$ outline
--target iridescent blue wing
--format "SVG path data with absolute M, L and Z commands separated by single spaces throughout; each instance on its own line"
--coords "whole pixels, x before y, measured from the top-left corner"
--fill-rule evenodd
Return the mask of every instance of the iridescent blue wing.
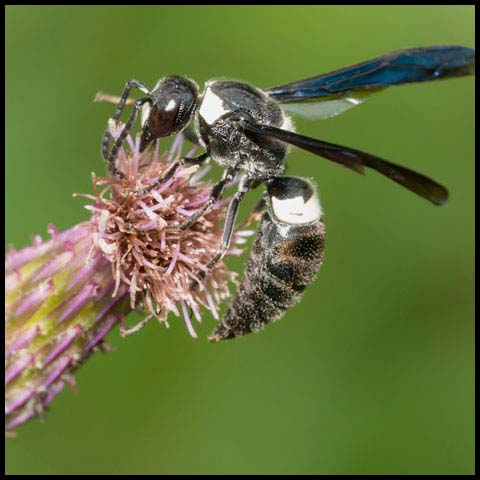
M 475 53 L 474 49 L 458 46 L 435 46 L 403 50 L 398 51 L 342 69 L 322 75 L 272 88 L 266 90 L 267 94 L 283 104 L 286 110 L 313 118 L 328 118 L 359 104 L 368 96 L 392 85 L 399 85 L 407 83 L 432 81 L 447 78 L 474 74 L 475 64 Z
M 303 136 L 293 132 L 266 125 L 253 124 L 243 119 L 239 124 L 242 129 L 251 134 L 270 137 L 295 146 L 342 165 L 360 174 L 364 174 L 364 166 L 376 171 L 436 205 L 442 205 L 448 200 L 448 192 L 446 188 L 430 178 L 417 172 L 362 151 Z

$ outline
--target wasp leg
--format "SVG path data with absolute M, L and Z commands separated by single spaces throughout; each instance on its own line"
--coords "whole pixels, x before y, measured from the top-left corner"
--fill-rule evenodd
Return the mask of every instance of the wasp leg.
M 126 104 L 129 99 L 128 96 L 132 88 L 135 87 L 139 88 L 142 92 L 149 96 L 151 93 L 147 86 L 141 82 L 135 79 L 131 79 L 126 82 L 124 89 L 120 98 L 115 112 L 111 119 L 115 120 L 115 121 L 119 119 L 124 108 Z M 108 147 L 111 136 L 109 129 L 107 128 L 104 135 L 102 142 L 102 153 L 105 160 L 109 159 L 108 158 Z
M 196 145 L 200 146 L 200 140 L 198 135 L 196 131 L 190 126 L 189 126 L 182 132 L 185 138 L 190 142 Z
M 236 169 L 232 169 L 225 171 L 221 179 L 217 184 L 213 186 L 209 199 L 205 203 L 202 208 L 189 217 L 180 224 L 178 225 L 166 226 L 165 229 L 175 229 L 184 230 L 190 227 L 214 205 L 221 197 L 226 187 L 234 178 L 236 173 Z
M 129 133 L 132 127 L 136 120 L 139 111 L 144 104 L 152 101 L 147 97 L 140 99 L 135 101 L 134 107 L 132 112 L 123 129 L 119 136 L 116 140 L 111 149 L 107 159 L 107 167 L 110 174 L 122 178 L 124 174 L 118 170 L 115 165 L 115 161 L 119 150 L 124 140 Z
M 189 158 L 185 157 L 181 157 L 174 161 L 168 169 L 161 178 L 148 188 L 147 191 L 151 190 L 170 179 L 175 173 L 179 167 L 186 165 L 200 165 L 206 161 L 209 157 L 209 153 L 207 152 L 195 157 Z
M 133 87 L 137 87 L 148 96 L 151 93 L 147 86 L 135 79 L 129 79 L 126 83 L 115 112 L 112 119 L 116 121 L 120 118 L 122 112 L 127 102 L 130 91 Z M 115 145 L 109 153 L 109 144 L 112 136 L 108 127 L 107 127 L 102 140 L 102 155 L 107 163 L 109 172 L 118 176 L 120 172 L 116 171 L 115 164 L 115 156 L 111 154 L 113 150 L 115 155 L 117 153 L 119 146 L 114 151 Z M 128 130 L 125 134 L 125 137 L 128 133 Z M 144 102 L 142 104 L 147 100 L 143 98 Z M 136 119 L 136 112 L 135 117 Z
M 237 192 L 236 193 L 230 202 L 227 212 L 220 246 L 216 254 L 207 265 L 207 271 L 201 270 L 203 271 L 198 272 L 197 276 L 200 280 L 204 279 L 210 270 L 222 259 L 229 247 L 231 240 L 238 210 L 241 201 L 250 188 L 250 181 L 245 175 L 240 181 Z M 199 283 L 192 282 L 189 289 L 194 290 Z

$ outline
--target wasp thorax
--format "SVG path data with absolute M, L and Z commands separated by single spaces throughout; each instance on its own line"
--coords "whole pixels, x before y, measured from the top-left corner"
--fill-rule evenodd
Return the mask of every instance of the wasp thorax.
M 152 103 L 149 112 L 147 122 L 148 128 L 152 136 L 155 138 L 163 137 L 178 133 L 188 125 L 195 107 L 198 91 L 198 87 L 196 83 L 186 78 L 175 76 L 169 76 L 159 80 L 151 95 Z
M 268 183 L 268 190 L 270 209 L 275 219 L 282 223 L 293 224 L 305 224 L 317 221 L 321 218 L 322 213 L 320 204 L 313 185 L 304 179 L 293 177 L 277 177 Z

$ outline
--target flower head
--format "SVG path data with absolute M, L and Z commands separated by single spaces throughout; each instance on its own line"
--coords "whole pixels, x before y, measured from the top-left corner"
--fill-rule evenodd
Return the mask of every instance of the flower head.
M 74 385 L 73 373 L 94 351 L 108 347 L 103 337 L 119 323 L 124 334 L 138 330 L 148 319 L 155 317 L 167 325 L 168 313 L 183 317 L 190 335 L 196 337 L 189 311 L 200 322 L 200 306 L 205 307 L 218 320 L 218 305 L 229 295 L 228 284 L 235 276 L 221 261 L 209 271 L 205 281 L 200 282 L 198 275 L 215 255 L 219 246 L 227 200 L 219 201 L 188 230 L 171 229 L 202 206 L 209 196 L 212 184 L 200 180 L 198 167 L 179 168 L 173 177 L 164 182 L 159 181 L 172 161 L 182 151 L 183 139 L 181 134 L 176 137 L 168 155 L 160 155 L 158 141 L 156 147 L 139 153 L 139 137 L 127 139 L 130 149 L 120 148 L 116 166 L 123 174 L 122 178 L 100 178 L 92 174 L 94 195 L 84 195 L 94 202 L 86 207 L 91 211 L 91 219 L 59 234 L 53 226 L 49 227 L 50 239 L 44 242 L 36 235 L 32 246 L 17 251 L 12 248 L 6 255 L 6 429 L 11 430 L 34 415 L 39 415 L 66 384 Z M 133 309 L 145 312 L 145 320 L 131 329 L 126 328 L 124 316 Z M 231 248 L 226 254 L 237 254 L 241 252 L 236 245 L 243 243 L 246 232 L 235 232 Z M 123 126 L 111 124 L 112 135 L 115 139 Z M 202 283 L 199 289 L 190 289 L 192 282 Z
M 206 285 L 193 291 L 189 287 L 192 281 L 202 283 L 198 277 L 198 272 L 207 271 L 207 266 L 219 247 L 226 200 L 219 201 L 188 230 L 172 229 L 198 210 L 210 197 L 211 183 L 197 181 L 198 166 L 180 168 L 173 177 L 163 183 L 158 183 L 169 167 L 174 154 L 181 151 L 183 139 L 178 135 L 168 159 L 159 162 L 158 150 L 139 154 L 139 137 L 131 147 L 132 154 L 127 154 L 122 148 L 117 161 L 117 168 L 125 174 L 123 178 L 94 179 L 94 186 L 108 186 L 109 198 L 97 192 L 94 198 L 95 204 L 89 207 L 92 211 L 92 224 L 95 228 L 94 243 L 110 262 L 117 290 L 122 283 L 128 286 L 131 308 L 141 305 L 150 314 L 165 322 L 170 311 L 178 316 L 180 307 L 191 335 L 196 337 L 186 307 L 191 309 L 196 319 L 200 321 L 200 305 L 206 308 L 218 319 L 217 305 L 228 296 L 227 280 L 232 280 L 235 274 L 227 270 L 224 263 L 220 262 L 208 273 Z M 232 249 L 229 253 L 239 253 L 238 249 Z M 114 136 L 120 132 L 112 128 Z M 241 235 L 235 238 L 241 242 Z

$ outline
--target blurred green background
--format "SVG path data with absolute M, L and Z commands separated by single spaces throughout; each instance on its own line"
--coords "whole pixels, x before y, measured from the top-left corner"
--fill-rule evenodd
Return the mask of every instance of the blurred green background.
M 365 104 L 331 120 L 312 122 L 300 119 L 295 123 L 303 134 L 361 149 L 424 172 L 450 187 L 449 204 L 439 209 L 371 171 L 363 178 L 297 149 L 288 156 L 289 173 L 315 178 L 326 214 L 327 234 L 326 260 L 315 284 L 306 290 L 303 301 L 261 334 L 217 345 L 206 341 L 216 322 L 205 313 L 198 340 L 190 339 L 182 320 L 173 320 L 169 331 L 154 322 L 125 340 L 115 331 L 109 336 L 114 352 L 95 355 L 77 374 L 79 393 L 66 390 L 55 400 L 44 424 L 34 420 L 18 430 L 18 437 L 6 443 L 7 474 L 213 474 L 217 473 L 338 474 L 441 474 L 474 473 L 474 79 L 464 78 L 391 89 L 368 100 Z M 104 173 L 99 142 L 113 106 L 91 102 L 97 90 L 119 94 L 127 78 L 136 77 L 152 87 L 159 77 L 173 73 L 190 76 L 202 85 L 209 77 L 221 76 L 242 79 L 264 88 L 340 68 L 396 49 L 441 44 L 474 45 L 474 7 L 435 6 L 177 7 L 6 7 L 6 243 L 21 248 L 53 222 L 61 230 L 87 219 L 82 198 L 72 198 L 72 192 L 91 192 L 90 172 Z M 256 192 L 247 198 L 242 210 L 244 217 L 261 193 Z M 228 261 L 233 269 L 241 271 L 245 257 Z

